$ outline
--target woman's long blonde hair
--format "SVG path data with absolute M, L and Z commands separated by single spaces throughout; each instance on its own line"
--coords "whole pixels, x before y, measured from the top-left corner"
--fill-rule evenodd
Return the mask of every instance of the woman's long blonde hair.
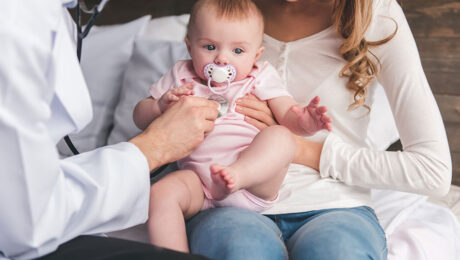
M 391 40 L 397 32 L 397 28 L 389 37 L 378 41 L 372 42 L 365 40 L 364 35 L 371 23 L 373 14 L 373 0 L 335 0 L 333 17 L 336 28 L 340 35 L 344 38 L 343 43 L 340 49 L 343 58 L 348 62 L 340 72 L 340 76 L 348 77 L 347 88 L 354 92 L 354 101 L 349 107 L 350 110 L 361 106 L 367 108 L 370 112 L 370 108 L 365 104 L 368 87 L 377 74 L 378 69 L 377 64 L 379 60 L 369 49 L 369 47 L 383 44 Z M 372 55 L 375 61 L 368 55 Z

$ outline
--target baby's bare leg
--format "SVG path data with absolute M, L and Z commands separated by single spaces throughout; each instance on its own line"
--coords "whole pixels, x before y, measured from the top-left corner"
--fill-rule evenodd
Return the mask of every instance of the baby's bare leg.
M 198 213 L 202 206 L 204 198 L 201 182 L 199 178 L 193 171 L 186 170 L 182 170 L 168 174 L 156 183 L 152 185 L 150 193 L 150 202 L 148 226 L 150 241 L 154 245 L 184 252 L 189 252 L 187 238 L 186 234 L 184 216 L 187 219 Z
M 271 200 L 275 198 L 286 173 L 288 167 L 293 159 L 295 152 L 295 142 L 293 134 L 286 128 L 282 126 L 272 126 L 261 131 L 254 139 L 248 148 L 242 152 L 237 160 L 229 166 L 211 165 L 211 176 L 216 186 L 210 189 L 213 197 L 218 200 L 224 198 L 234 191 L 241 189 L 245 189 L 257 196 L 266 200 Z

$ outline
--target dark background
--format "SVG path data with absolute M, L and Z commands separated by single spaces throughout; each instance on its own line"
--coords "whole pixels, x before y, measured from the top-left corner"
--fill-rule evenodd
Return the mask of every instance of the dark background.
M 460 185 L 460 0 L 399 0 L 403 8 L 417 43 L 425 72 L 442 114 L 449 141 L 453 164 L 453 184 Z M 143 15 L 150 14 L 154 17 L 183 14 L 189 11 L 195 0 L 111 0 L 98 19 L 97 25 L 104 25 L 128 22 Z M 395 144 L 391 149 L 399 149 L 401 145 Z M 89 0 L 85 2 L 90 4 L 99 1 Z

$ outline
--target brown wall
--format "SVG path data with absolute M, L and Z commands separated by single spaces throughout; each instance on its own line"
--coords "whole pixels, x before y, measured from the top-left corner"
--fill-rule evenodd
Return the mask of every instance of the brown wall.
M 460 0 L 399 0 L 405 12 L 418 46 L 426 74 L 439 105 L 445 124 L 449 140 L 453 163 L 453 183 L 460 186 Z M 155 17 L 160 16 L 187 13 L 196 0 L 111 0 L 99 18 L 98 24 L 109 24 L 126 22 L 145 14 L 151 14 Z
M 453 164 L 453 183 L 460 186 L 460 0 L 402 0 L 401 3 L 417 43 L 425 72 L 442 114 L 446 129 L 450 146 Z

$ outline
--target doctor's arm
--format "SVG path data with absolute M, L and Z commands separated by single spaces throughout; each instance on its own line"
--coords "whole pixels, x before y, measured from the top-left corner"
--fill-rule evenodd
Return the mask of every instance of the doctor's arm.
M 187 154 L 202 140 L 204 131 L 212 127 L 213 112 L 217 116 L 216 108 L 204 101 L 188 98 L 178 103 L 161 116 L 142 133 L 128 142 L 106 147 L 61 160 L 57 152 L 55 131 L 59 131 L 62 126 L 49 124 L 60 111 L 56 111 L 56 94 L 52 80 L 54 62 L 52 30 L 53 20 L 44 15 L 39 18 L 22 16 L 21 21 L 9 16 L 16 13 L 6 7 L 0 13 L 0 87 L 0 173 L 0 254 L 13 258 L 33 258 L 52 252 L 61 244 L 80 235 L 101 233 L 125 228 L 144 222 L 147 217 L 149 193 L 149 171 L 167 162 L 175 160 Z M 82 77 L 78 70 L 70 75 Z M 14 9 L 19 2 L 9 2 Z M 78 63 L 75 57 L 68 62 Z M 74 53 L 71 48 L 62 50 Z

